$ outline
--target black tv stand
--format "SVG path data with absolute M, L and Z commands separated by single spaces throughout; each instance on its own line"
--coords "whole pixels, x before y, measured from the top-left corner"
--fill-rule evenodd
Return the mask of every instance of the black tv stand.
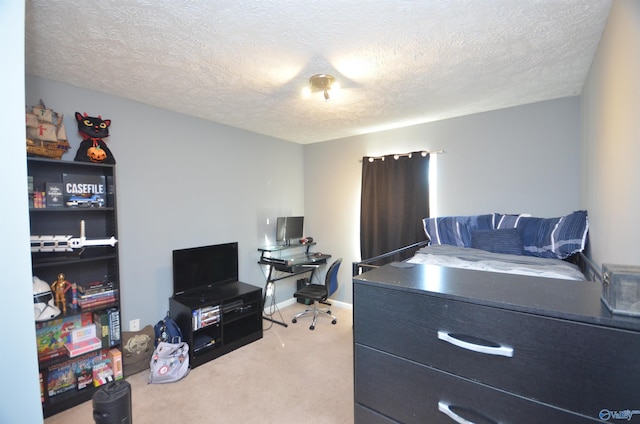
M 263 337 L 262 322 L 262 292 L 261 288 L 241 282 L 230 282 L 222 285 L 209 287 L 200 296 L 178 295 L 169 298 L 169 314 L 178 324 L 182 332 L 184 340 L 189 344 L 190 366 L 194 368 L 200 365 Z

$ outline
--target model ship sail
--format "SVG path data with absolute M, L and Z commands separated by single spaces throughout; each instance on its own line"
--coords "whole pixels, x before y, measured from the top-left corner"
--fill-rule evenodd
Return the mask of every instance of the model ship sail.
M 39 105 L 32 107 L 30 111 L 27 109 L 26 116 L 27 137 L 26 141 L 28 155 L 41 156 L 56 159 L 61 159 L 62 155 L 68 150 L 70 146 L 67 139 L 66 132 L 63 121 L 63 116 L 50 109 L 47 109 L 43 101 L 41 99 Z

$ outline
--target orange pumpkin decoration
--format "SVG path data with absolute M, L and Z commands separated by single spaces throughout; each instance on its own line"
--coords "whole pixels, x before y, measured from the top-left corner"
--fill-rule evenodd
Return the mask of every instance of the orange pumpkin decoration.
M 95 146 L 88 149 L 87 150 L 87 155 L 91 161 L 92 162 L 103 162 L 107 157 L 107 155 L 104 149 L 100 148 L 100 146 Z

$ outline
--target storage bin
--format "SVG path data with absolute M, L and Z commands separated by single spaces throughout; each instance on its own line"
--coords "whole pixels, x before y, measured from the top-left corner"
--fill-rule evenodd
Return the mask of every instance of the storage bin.
M 640 267 L 634 266 L 607 264 L 603 264 L 602 268 L 603 274 L 603 284 L 602 299 L 605 304 L 612 313 L 640 317 Z

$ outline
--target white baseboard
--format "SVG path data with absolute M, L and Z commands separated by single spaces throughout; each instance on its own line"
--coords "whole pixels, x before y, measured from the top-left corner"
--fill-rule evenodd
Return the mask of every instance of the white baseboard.
M 352 310 L 353 309 L 353 305 L 349 303 L 339 301 L 331 300 L 330 298 L 330 302 L 332 305 L 334 307 Z M 278 309 L 282 309 L 288 306 L 295 304 L 297 301 L 297 299 L 293 297 L 287 300 L 277 303 L 276 305 Z M 265 313 L 269 313 L 271 308 L 265 308 L 264 311 Z

